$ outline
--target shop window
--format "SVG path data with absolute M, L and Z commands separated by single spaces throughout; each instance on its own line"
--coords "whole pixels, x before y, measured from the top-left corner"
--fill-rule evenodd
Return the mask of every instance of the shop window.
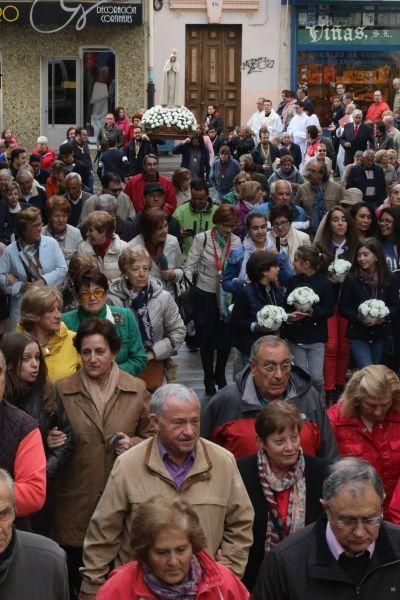
M 87 48 L 82 51 L 83 77 L 83 119 L 85 126 L 88 130 L 90 137 L 96 138 L 101 127 L 103 126 L 106 113 L 114 110 L 115 106 L 115 79 L 116 75 L 115 54 L 110 48 L 95 49 Z
M 75 59 L 50 58 L 47 63 L 48 77 L 48 125 L 75 124 L 77 117 L 76 88 L 77 67 Z

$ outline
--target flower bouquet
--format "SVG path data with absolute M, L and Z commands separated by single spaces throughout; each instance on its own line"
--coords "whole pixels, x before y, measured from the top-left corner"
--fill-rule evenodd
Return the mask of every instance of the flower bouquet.
M 294 306 L 295 309 L 302 312 L 309 312 L 312 306 L 320 300 L 318 295 L 310 288 L 306 286 L 302 286 L 294 289 L 289 295 L 287 299 L 287 303 Z
M 284 321 L 287 321 L 288 316 L 284 309 L 278 306 L 274 305 L 265 305 L 261 310 L 257 312 L 257 324 L 269 330 L 274 331 L 278 330 L 281 326 Z
M 164 129 L 171 129 L 181 133 L 185 132 L 192 133 L 196 128 L 197 122 L 192 112 L 185 107 L 167 108 L 159 105 L 149 108 L 144 114 L 142 118 L 142 123 L 147 133 L 154 133 L 161 128 Z
M 328 272 L 331 280 L 337 283 L 341 283 L 343 282 L 351 267 L 351 263 L 346 260 L 338 258 L 331 263 L 328 268 Z
M 359 305 L 358 310 L 361 320 L 365 323 L 372 325 L 378 324 L 379 322 L 384 320 L 389 314 L 389 309 L 382 300 L 370 299 L 365 301 Z

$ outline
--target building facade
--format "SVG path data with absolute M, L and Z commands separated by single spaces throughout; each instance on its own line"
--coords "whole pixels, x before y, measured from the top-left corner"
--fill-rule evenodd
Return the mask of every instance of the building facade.
M 67 127 L 72 126 L 86 126 L 93 139 L 106 112 L 118 105 L 125 106 L 130 114 L 144 107 L 146 79 L 145 70 L 145 43 L 143 6 L 141 0 L 133 2 L 67 2 L 63 5 L 60 1 L 35 2 L 0 2 L 0 128 L 10 128 L 20 141 L 33 147 L 39 133 L 48 137 L 51 145 L 56 147 L 65 140 Z

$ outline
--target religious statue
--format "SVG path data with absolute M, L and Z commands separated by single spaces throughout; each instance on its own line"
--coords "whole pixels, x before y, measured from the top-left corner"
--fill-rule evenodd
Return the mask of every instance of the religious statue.
M 163 69 L 163 83 L 161 97 L 161 105 L 170 108 L 180 106 L 179 97 L 179 64 L 177 60 L 177 50 L 173 49 L 169 58 L 166 62 Z

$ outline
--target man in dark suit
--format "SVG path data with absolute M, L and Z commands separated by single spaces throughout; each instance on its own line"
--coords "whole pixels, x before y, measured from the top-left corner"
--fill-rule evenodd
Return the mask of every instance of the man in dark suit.
M 365 150 L 363 154 L 361 165 L 355 165 L 351 167 L 347 181 L 346 188 L 357 188 L 361 190 L 363 194 L 363 201 L 371 205 L 374 210 L 384 201 L 387 195 L 385 176 L 383 169 L 374 163 L 375 153 L 373 150 Z
M 141 126 L 134 126 L 134 138 L 127 146 L 125 152 L 129 162 L 128 175 L 132 176 L 143 172 L 143 160 L 146 155 L 152 153 L 153 151 L 152 145 L 149 139 L 143 132 Z
M 352 164 L 354 161 L 354 155 L 357 150 L 365 151 L 368 147 L 369 142 L 372 148 L 375 146 L 375 142 L 372 129 L 364 123 L 362 123 L 362 111 L 356 109 L 352 114 L 353 122 L 345 124 L 343 133 L 340 139 L 340 143 L 343 147 L 345 151 L 345 165 Z

